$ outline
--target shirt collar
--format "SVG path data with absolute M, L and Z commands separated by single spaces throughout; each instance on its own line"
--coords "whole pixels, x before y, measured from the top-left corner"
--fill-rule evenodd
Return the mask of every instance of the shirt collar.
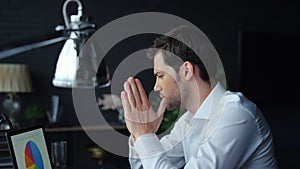
M 191 119 L 191 120 L 196 119 L 209 119 L 209 112 L 210 112 L 212 107 L 217 105 L 226 91 L 225 90 L 222 85 L 218 82 L 216 86 L 214 88 L 202 103 L 195 114 Z

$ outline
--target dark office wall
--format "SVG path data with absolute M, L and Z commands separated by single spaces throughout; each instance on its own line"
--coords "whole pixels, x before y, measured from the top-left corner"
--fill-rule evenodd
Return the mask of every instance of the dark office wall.
M 239 89 L 240 79 L 239 63 L 240 59 L 238 53 L 239 43 L 238 30 L 251 30 L 273 32 L 299 32 L 299 4 L 295 2 L 283 1 L 220 1 L 170 1 L 146 0 L 142 1 L 134 0 L 122 0 L 98 1 L 86 0 L 82 2 L 84 6 L 84 14 L 91 17 L 91 22 L 96 23 L 98 28 L 113 20 L 125 15 L 140 12 L 150 11 L 163 12 L 173 14 L 183 18 L 197 25 L 211 40 L 217 49 L 222 60 L 227 74 L 227 80 L 231 89 Z M 63 24 L 62 11 L 63 0 L 48 1 L 44 0 L 32 0 L 28 1 L 16 0 L 2 0 L 0 8 L 0 44 L 4 45 L 13 42 L 18 41 L 25 42 L 30 39 L 54 32 L 55 25 Z M 58 54 L 63 44 L 58 42 L 58 44 L 17 55 L 10 58 L 1 60 L 1 63 L 7 62 L 22 63 L 29 64 L 33 80 L 33 83 L 35 92 L 31 94 L 22 94 L 26 97 L 29 96 L 35 98 L 43 104 L 50 104 L 49 97 L 53 94 L 58 94 L 62 96 L 62 103 L 64 107 L 64 115 L 63 119 L 71 122 L 76 121 L 73 110 L 70 90 L 54 88 L 51 83 Z M 69 14 L 76 12 L 76 5 L 71 3 L 68 7 Z M 122 52 L 113 51 L 111 57 L 124 57 Z M 131 51 L 136 47 L 132 46 Z M 114 62 L 110 64 L 116 66 Z M 115 59 L 109 58 L 113 61 Z
M 300 30 L 300 3 L 296 1 L 270 0 L 263 1 L 259 0 L 237 1 L 196 0 L 192 1 L 168 0 L 111 0 L 107 1 L 85 0 L 82 2 L 84 6 L 84 14 L 91 17 L 91 22 L 96 23 L 99 28 L 113 20 L 128 14 L 153 11 L 173 14 L 183 18 L 197 25 L 211 40 L 218 52 L 224 65 L 230 89 L 235 90 L 240 89 L 240 63 L 239 46 L 240 44 L 238 31 L 242 30 L 279 33 L 294 33 L 299 34 Z M 0 48 L 6 44 L 20 40 L 24 42 L 28 39 L 53 32 L 56 25 L 63 24 L 62 11 L 63 0 L 0 0 Z M 59 43 L 54 45 L 38 49 L 13 56 L 9 58 L 0 60 L 0 63 L 25 63 L 29 65 L 33 82 L 34 92 L 27 94 L 20 94 L 25 106 L 34 102 L 42 104 L 45 108 L 49 108 L 50 104 L 50 95 L 57 94 L 61 96 L 61 103 L 63 107 L 63 114 L 61 120 L 64 124 L 78 124 L 72 103 L 72 95 L 70 89 L 63 89 L 52 87 L 52 81 L 56 60 L 63 43 Z M 130 46 L 124 43 L 111 52 L 108 64 L 112 71 L 117 65 L 118 61 L 134 50 L 139 45 L 133 40 Z M 69 12 L 74 12 L 76 5 L 74 4 L 68 7 Z M 109 89 L 98 90 L 99 95 L 103 92 L 109 92 Z M 276 83 L 281 83 L 281 79 L 277 79 Z M 1 100 L 4 98 L 5 94 L 1 94 Z M 298 129 L 299 125 L 292 127 Z M 290 116 L 287 112 L 284 116 Z M 280 121 L 276 125 L 280 126 Z

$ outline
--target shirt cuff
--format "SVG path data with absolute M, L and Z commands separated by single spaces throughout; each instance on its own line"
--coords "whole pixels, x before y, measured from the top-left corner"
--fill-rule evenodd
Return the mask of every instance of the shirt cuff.
M 139 156 L 139 158 L 147 158 L 155 156 L 160 155 L 165 152 L 165 151 L 158 138 L 155 134 L 146 134 L 141 136 L 136 139 L 133 147 L 135 151 Z
M 131 136 L 130 136 L 128 141 L 129 149 L 129 158 L 139 158 L 138 154 L 135 150 L 133 146 L 135 141 L 135 139 Z

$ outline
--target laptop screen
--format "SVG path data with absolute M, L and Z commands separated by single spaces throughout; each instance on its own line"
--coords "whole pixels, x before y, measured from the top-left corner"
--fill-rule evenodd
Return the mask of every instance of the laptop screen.
M 31 128 L 20 130 L 18 130 L 7 133 L 7 137 L 9 144 L 11 154 L 14 164 L 15 169 L 51 169 L 51 165 L 46 142 L 45 140 L 44 129 L 43 127 L 34 127 L 36 128 Z

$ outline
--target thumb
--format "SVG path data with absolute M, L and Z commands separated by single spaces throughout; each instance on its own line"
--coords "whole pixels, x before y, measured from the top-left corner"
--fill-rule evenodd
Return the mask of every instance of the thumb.
M 165 98 L 161 100 L 159 107 L 156 114 L 157 114 L 158 118 L 157 124 L 159 124 L 156 126 L 156 130 L 155 132 L 157 132 L 157 130 L 158 130 L 161 123 L 163 119 L 165 110 L 168 104 L 168 102 Z
M 166 98 L 163 98 L 161 101 L 157 111 L 157 114 L 159 117 L 163 115 L 168 104 L 168 102 Z

